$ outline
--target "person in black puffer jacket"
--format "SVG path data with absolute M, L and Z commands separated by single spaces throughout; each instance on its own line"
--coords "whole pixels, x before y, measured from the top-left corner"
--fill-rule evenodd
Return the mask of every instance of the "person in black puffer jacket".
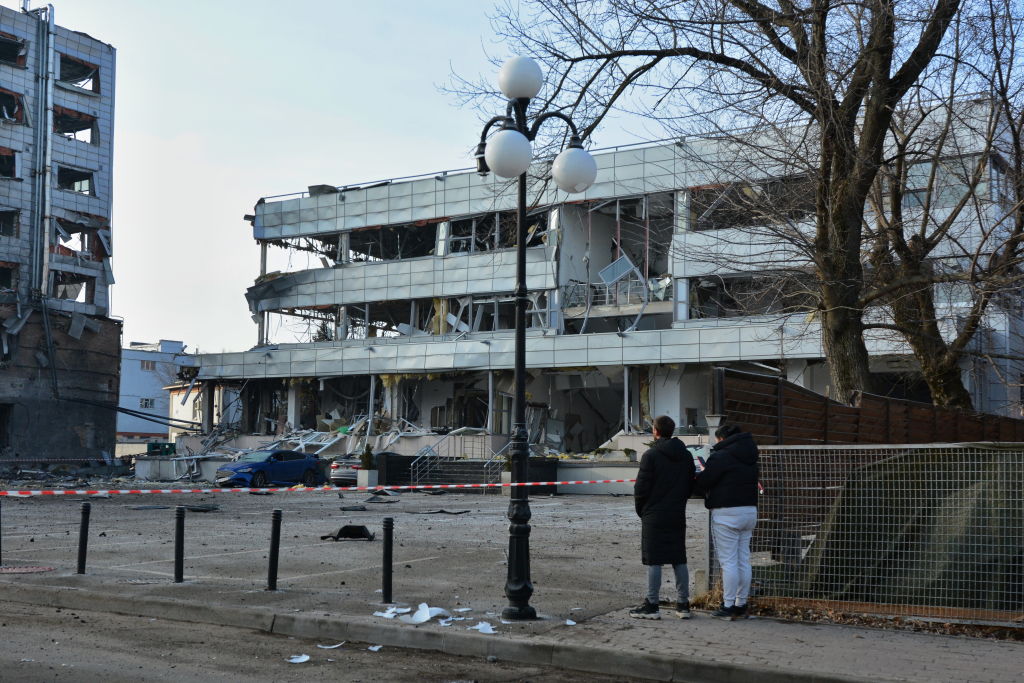
M 677 592 L 676 615 L 681 618 L 689 618 L 689 579 L 685 547 L 686 505 L 691 493 L 695 468 L 692 455 L 679 439 L 672 437 L 675 426 L 673 419 L 663 415 L 655 418 L 653 425 L 654 444 L 641 458 L 634 489 L 635 509 L 642 522 L 641 554 L 643 564 L 648 567 L 648 591 L 644 603 L 628 612 L 632 618 L 660 619 L 659 603 L 662 565 L 671 564 L 674 570 Z
M 752 572 L 750 561 L 750 542 L 757 519 L 758 485 L 758 449 L 750 433 L 742 432 L 738 426 L 727 424 L 716 429 L 717 443 L 713 446 L 705 467 L 696 477 L 696 491 L 704 493 L 706 507 L 710 510 L 712 535 L 718 560 L 722 570 L 723 592 L 723 604 L 712 616 L 732 620 L 746 615 Z

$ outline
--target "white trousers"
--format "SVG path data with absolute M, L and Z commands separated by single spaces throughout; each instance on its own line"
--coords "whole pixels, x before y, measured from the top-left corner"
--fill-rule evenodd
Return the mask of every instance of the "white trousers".
M 747 605 L 751 583 L 750 545 L 752 533 L 757 521 L 757 506 L 736 507 L 711 509 L 711 526 L 717 558 L 722 569 L 723 591 L 724 606 Z

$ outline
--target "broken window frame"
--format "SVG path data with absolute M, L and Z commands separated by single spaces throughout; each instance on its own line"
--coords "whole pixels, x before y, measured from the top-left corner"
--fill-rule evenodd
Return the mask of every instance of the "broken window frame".
M 94 304 L 96 289 L 96 277 L 85 275 L 55 269 L 51 271 L 51 288 L 50 295 L 52 299 L 88 304 Z
M 463 254 L 515 248 L 517 233 L 517 211 L 490 212 L 472 215 L 450 220 L 445 241 L 445 255 Z M 543 246 L 549 224 L 550 208 L 543 208 L 527 213 L 527 247 Z
M 7 179 L 16 180 L 20 179 L 19 153 L 12 149 L 4 147 L 0 147 L 0 179 Z
M 100 71 L 99 66 L 78 58 L 59 52 L 58 76 L 57 81 L 63 84 L 84 91 L 99 94 L 101 90 Z
M 0 209 L 0 237 L 7 237 L 18 238 L 20 230 L 20 211 L 16 209 Z
M 97 117 L 62 106 L 54 106 L 53 125 L 53 132 L 67 139 L 94 145 L 99 143 Z
M 146 410 L 150 410 L 155 408 L 155 399 L 151 398 L 139 398 L 139 409 Z
M 86 196 L 96 196 L 95 172 L 90 170 L 58 165 L 56 168 L 56 181 L 55 185 L 58 190 L 69 192 Z
M 13 34 L 0 31 L 0 63 L 22 68 L 26 67 L 27 59 L 27 41 Z M 9 57 L 13 54 L 13 59 Z
M 736 228 L 746 228 L 766 225 L 799 223 L 813 217 L 815 213 L 815 193 L 810 177 L 799 174 L 765 179 L 757 182 L 731 182 L 698 186 L 688 188 L 689 229 L 693 231 L 709 231 Z
M 24 125 L 26 124 L 24 95 L 9 89 L 0 87 L 0 124 L 7 124 Z
M 688 319 L 717 319 L 772 315 L 783 316 L 815 310 L 816 304 L 813 298 L 810 274 L 800 273 L 767 271 L 733 276 L 706 275 L 689 279 L 689 300 Z M 808 285 L 802 285 L 800 281 L 806 281 Z
M 12 262 L 0 261 L 0 291 L 6 290 L 17 291 L 18 285 L 18 280 L 19 264 Z

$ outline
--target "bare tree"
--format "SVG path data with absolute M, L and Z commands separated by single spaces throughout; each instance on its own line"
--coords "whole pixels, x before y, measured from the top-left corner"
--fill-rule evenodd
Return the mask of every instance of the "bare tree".
M 746 129 L 745 135 L 731 138 L 751 148 L 759 135 L 773 136 L 779 146 L 760 158 L 780 163 L 784 175 L 793 175 L 796 157 L 814 199 L 810 233 L 791 240 L 806 256 L 814 277 L 819 319 L 835 395 L 845 397 L 857 389 L 872 389 L 863 316 L 865 281 L 863 258 L 865 207 L 883 162 L 886 142 L 897 107 L 943 48 L 949 27 L 961 9 L 961 0 L 905 0 L 861 0 L 839 3 L 815 0 L 802 4 L 789 0 L 769 4 L 748 0 L 608 0 L 604 2 L 571 2 L 567 0 L 537 0 L 508 4 L 495 18 L 495 26 L 513 48 L 539 58 L 554 75 L 541 107 L 572 111 L 575 118 L 589 121 L 584 134 L 591 136 L 609 114 L 620 108 L 645 114 L 673 133 L 712 135 L 717 132 Z M 487 89 L 463 82 L 462 93 L 484 95 Z M 726 169 L 739 176 L 741 168 Z

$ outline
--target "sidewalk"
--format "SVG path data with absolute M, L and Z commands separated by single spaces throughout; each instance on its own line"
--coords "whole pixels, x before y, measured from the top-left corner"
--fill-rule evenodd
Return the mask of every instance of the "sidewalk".
M 0 600 L 244 627 L 282 634 L 424 649 L 658 680 L 709 681 L 994 681 L 1020 681 L 1024 644 L 846 626 L 792 624 L 762 618 L 726 623 L 699 612 L 688 622 L 666 612 L 659 621 L 629 619 L 625 610 L 639 602 L 645 576 L 638 557 L 638 526 L 631 499 L 600 496 L 537 497 L 532 500 L 531 566 L 536 591 L 531 604 L 546 618 L 530 623 L 501 624 L 508 527 L 505 499 L 497 496 L 407 494 L 388 504 L 366 504 L 363 511 L 342 511 L 339 507 L 363 502 L 362 497 L 306 493 L 270 496 L 170 496 L 93 500 L 87 574 L 74 574 L 80 506 L 76 500 L 31 498 L 3 501 L 3 564 L 54 566 L 47 574 L 0 574 Z M 413 626 L 372 615 L 379 610 L 382 543 L 320 541 L 343 524 L 363 524 L 379 534 L 382 517 L 395 517 L 394 598 L 415 608 L 420 602 L 450 610 L 471 608 L 457 614 L 468 618 L 445 627 L 434 622 Z M 174 504 L 219 503 L 218 512 L 186 516 L 184 584 L 172 583 Z M 265 592 L 270 509 L 283 509 L 279 591 Z M 704 562 L 706 513 L 699 503 L 688 510 L 687 541 L 693 571 Z M 466 629 L 480 620 L 494 625 L 494 636 Z M 667 579 L 661 596 L 672 595 Z
M 498 616 L 466 612 L 467 620 L 445 627 L 433 622 L 415 626 L 362 613 L 340 613 L 316 609 L 316 593 L 250 591 L 245 606 L 239 606 L 236 591 L 216 586 L 120 583 L 112 585 L 101 577 L 64 574 L 5 576 L 0 582 L 0 599 L 70 609 L 81 609 L 251 628 L 283 635 L 318 638 L 325 641 L 354 640 L 390 646 L 435 650 L 457 655 L 495 656 L 503 660 L 666 681 L 748 681 L 756 678 L 759 683 L 791 681 L 1019 681 L 1024 644 L 833 625 L 804 625 L 759 618 L 733 622 L 717 620 L 700 611 L 689 621 L 677 620 L 671 612 L 663 612 L 661 621 L 629 619 L 624 609 L 580 618 L 576 625 L 566 625 L 564 618 L 547 618 L 527 624 L 502 624 Z M 467 629 L 463 624 L 475 624 L 479 620 L 489 621 L 499 633 L 487 636 Z

